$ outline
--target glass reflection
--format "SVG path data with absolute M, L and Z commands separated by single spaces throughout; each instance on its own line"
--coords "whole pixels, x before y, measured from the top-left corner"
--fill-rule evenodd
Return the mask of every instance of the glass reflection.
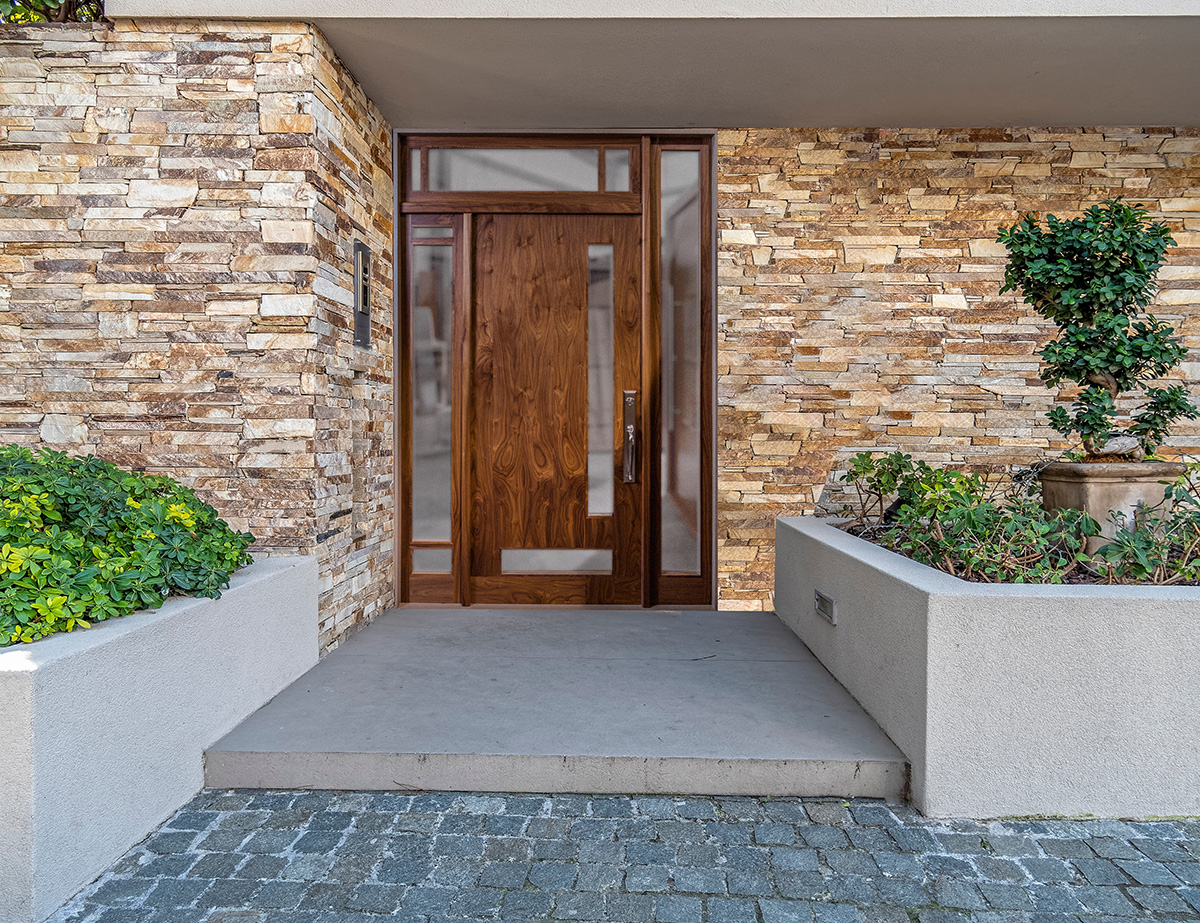
M 545 572 L 564 573 L 612 573 L 612 549 L 501 549 L 501 569 L 504 574 Z
M 412 548 L 413 564 L 412 569 L 414 573 L 452 573 L 452 548 Z
M 665 150 L 661 152 L 661 331 L 662 345 L 661 520 L 662 572 L 698 574 L 701 566 L 700 538 L 702 421 L 701 390 L 701 266 L 700 151 L 691 150 Z
M 615 381 L 613 349 L 614 328 L 613 309 L 613 245 L 588 245 L 589 279 L 588 304 L 588 514 L 593 515 L 607 515 L 613 513 L 614 493 L 614 410 L 613 405 Z
M 451 390 L 449 341 L 452 307 L 453 248 L 449 245 L 421 245 L 412 247 L 412 396 L 413 444 L 412 537 L 417 540 L 451 540 Z
M 581 191 L 594 192 L 598 189 L 599 167 L 599 148 L 525 149 L 431 148 L 427 150 L 429 174 L 429 191 L 462 192 Z
M 611 192 L 630 192 L 630 149 L 618 148 L 606 148 L 605 153 L 605 190 Z

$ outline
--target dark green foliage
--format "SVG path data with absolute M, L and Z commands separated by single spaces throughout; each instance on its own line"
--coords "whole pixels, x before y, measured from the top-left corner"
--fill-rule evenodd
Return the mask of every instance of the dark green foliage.
M 0 22 L 15 24 L 50 22 L 58 23 L 79 22 L 92 22 L 101 19 L 104 13 L 102 0 L 0 0 Z
M 1040 483 L 1031 469 L 1020 470 L 1002 486 L 990 486 L 980 475 L 932 467 L 898 451 L 879 457 L 863 452 L 855 456 L 842 480 L 856 487 L 858 507 L 843 510 L 855 520 L 850 527 L 856 534 L 949 574 L 977 582 L 1061 583 L 1069 577 L 1073 582 L 1127 584 L 1200 584 L 1200 463 L 1190 465 L 1184 476 L 1165 488 L 1165 501 L 1153 507 L 1141 507 L 1132 522 L 1113 514 L 1114 538 L 1091 557 L 1084 553 L 1085 538 L 1099 534 L 1098 524 L 1080 510 L 1045 511 L 1041 506 Z
M 254 536 L 233 531 L 211 506 L 200 501 L 193 492 L 168 477 L 130 473 L 94 456 L 74 457 L 44 449 L 36 454 L 21 446 L 0 446 L 0 645 L 29 641 L 141 609 L 158 607 L 169 594 L 217 598 L 234 570 L 252 561 L 246 550 Z
M 1099 532 L 1095 522 L 1080 510 L 1045 511 L 1040 504 L 1038 481 L 1032 478 L 1010 481 L 1003 490 L 990 487 L 980 475 L 932 467 L 898 451 L 878 459 L 865 452 L 856 455 L 842 480 L 854 484 L 861 500 L 857 519 L 861 533 L 884 546 L 954 576 L 978 582 L 1061 583 L 1087 558 L 1083 551 L 1086 537 Z M 883 504 L 891 493 L 898 499 L 890 509 Z
M 1143 453 L 1153 453 L 1177 420 L 1195 418 L 1199 413 L 1182 387 L 1145 390 L 1150 399 L 1123 433 L 1118 430 L 1116 400 L 1124 393 L 1139 390 L 1145 381 L 1162 378 L 1179 365 L 1187 353 L 1172 328 L 1151 315 L 1138 316 L 1148 306 L 1156 290 L 1155 278 L 1174 240 L 1165 224 L 1150 221 L 1146 211 L 1117 199 L 1089 208 L 1084 215 L 1067 221 L 1048 214 L 1044 230 L 1031 215 L 998 232 L 1010 255 L 1002 292 L 1020 291 L 1025 301 L 1058 326 L 1061 335 L 1042 350 L 1042 381 L 1052 388 L 1067 384 L 1081 388 L 1069 410 L 1057 406 L 1050 414 L 1051 425 L 1065 437 L 1079 436 L 1089 454 L 1101 454 L 1108 439 L 1123 435 L 1135 436 Z
M 1114 513 L 1114 521 L 1118 526 L 1114 539 L 1096 555 L 1104 580 L 1111 583 L 1161 584 L 1194 584 L 1200 581 L 1200 465 L 1193 463 L 1179 480 L 1166 487 L 1164 500 L 1154 507 L 1140 507 L 1133 522 L 1126 522 Z

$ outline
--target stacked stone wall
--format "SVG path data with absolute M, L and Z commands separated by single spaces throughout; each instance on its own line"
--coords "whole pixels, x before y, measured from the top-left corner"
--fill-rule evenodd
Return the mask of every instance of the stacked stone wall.
M 192 485 L 235 525 L 255 532 L 259 552 L 318 554 L 322 584 L 322 639 L 324 643 L 391 602 L 391 361 L 390 144 L 388 128 L 316 31 L 307 24 L 175 21 L 5 28 L 0 33 L 0 439 L 103 455 L 122 465 L 171 474 Z M 355 235 L 366 239 L 375 251 L 373 349 L 352 346 L 350 256 Z
M 319 33 L 314 33 L 314 92 L 311 100 L 316 160 L 314 184 L 318 197 L 313 226 L 320 267 L 313 285 L 317 303 L 317 347 L 316 440 L 319 483 L 316 505 L 318 541 L 333 565 L 322 577 L 322 640 L 337 638 L 357 622 L 372 618 L 394 603 L 393 455 L 392 304 L 393 214 L 390 128 Z M 362 240 L 372 250 L 373 290 L 371 349 L 353 345 L 353 241 Z
M 316 553 L 321 561 L 322 641 L 328 644 L 393 602 L 392 252 L 389 128 L 317 31 L 305 24 L 122 20 L 104 25 L 9 28 L 0 32 L 0 440 L 95 452 L 124 465 L 169 473 L 191 484 L 271 553 Z M 774 517 L 836 504 L 837 476 L 854 451 L 900 447 L 931 461 L 994 470 L 1044 457 L 1064 447 L 1043 420 L 1053 398 L 1037 379 L 1037 351 L 1052 331 L 1012 295 L 1000 296 L 1003 256 L 995 231 L 1025 211 L 1072 214 L 1115 194 L 1143 203 L 1171 225 L 1180 246 L 1171 253 L 1156 311 L 1177 325 L 1192 348 L 1200 345 L 1200 130 L 1142 129 L 832 130 L 727 130 L 719 135 L 718 525 L 720 602 L 723 607 L 769 607 Z M 374 252 L 372 349 L 352 345 L 353 241 L 365 241 Z M 1185 425 L 1167 448 L 1189 454 L 1200 444 L 1200 427 Z M 1200 375 L 1194 355 L 1183 373 L 1193 383 Z
M 1001 289 L 1005 251 L 995 240 L 998 228 L 1026 211 L 1072 215 L 1113 195 L 1143 204 L 1172 227 L 1178 244 L 1162 274 L 1155 312 L 1180 330 L 1192 352 L 1182 374 L 1193 385 L 1200 374 L 1200 144 L 1200 128 L 983 130 L 739 130 L 719 134 L 718 459 L 718 584 L 722 608 L 770 607 L 775 519 L 836 502 L 838 474 L 854 451 L 900 448 L 933 462 L 994 471 L 1047 457 L 1066 447 L 1044 421 L 1054 396 L 1038 380 L 1038 351 L 1053 329 Z M 1181 426 L 1166 451 L 1191 454 L 1200 448 L 1200 426 Z

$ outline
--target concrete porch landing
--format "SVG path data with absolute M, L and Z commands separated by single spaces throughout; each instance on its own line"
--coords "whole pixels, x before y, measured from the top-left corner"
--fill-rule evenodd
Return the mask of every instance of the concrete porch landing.
M 797 638 L 772 613 L 587 610 L 403 610 L 389 612 L 362 630 L 206 752 L 206 785 L 217 788 L 273 788 L 862 796 L 898 799 L 906 783 L 905 757 Z

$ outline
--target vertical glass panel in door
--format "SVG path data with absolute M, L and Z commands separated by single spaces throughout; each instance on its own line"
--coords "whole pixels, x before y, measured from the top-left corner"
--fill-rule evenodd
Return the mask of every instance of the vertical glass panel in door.
M 552 148 L 540 149 L 518 148 L 427 148 L 429 192 L 482 192 L 597 191 L 599 183 L 599 148 Z
M 411 297 L 412 315 L 412 537 L 416 540 L 451 540 L 451 405 L 450 342 L 452 304 L 453 246 L 420 244 L 412 247 Z
M 700 152 L 696 150 L 662 150 L 660 163 L 662 400 L 661 464 L 661 566 L 664 573 L 699 574 L 701 565 L 700 537 L 702 429 L 701 354 L 701 238 L 702 234 Z
M 613 513 L 614 493 L 614 364 L 613 347 L 614 329 L 613 306 L 613 245 L 588 245 L 588 511 L 589 515 L 607 515 Z

